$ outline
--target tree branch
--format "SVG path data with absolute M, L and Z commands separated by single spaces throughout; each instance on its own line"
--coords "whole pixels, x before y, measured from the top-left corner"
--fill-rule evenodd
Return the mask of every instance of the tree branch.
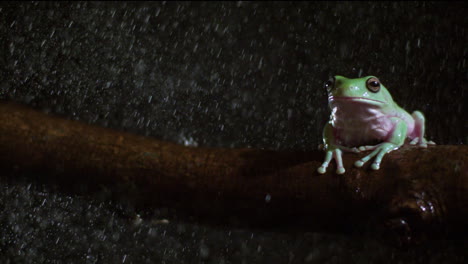
M 426 149 L 406 146 L 385 156 L 380 170 L 374 171 L 367 166 L 356 168 L 351 164 L 363 155 L 349 153 L 344 155 L 345 175 L 336 175 L 332 164 L 327 174 L 321 175 L 315 172 L 322 162 L 324 154 L 320 151 L 305 152 L 215 148 L 187 147 L 150 138 L 90 125 L 53 116 L 11 102 L 0 102 L 0 165 L 3 171 L 23 172 L 31 172 L 60 182 L 64 187 L 84 183 L 92 188 L 102 186 L 123 186 L 132 192 L 137 203 L 142 206 L 165 205 L 180 207 L 195 213 L 218 219 L 225 219 L 271 226 L 286 226 L 292 223 L 316 230 L 347 231 L 357 227 L 396 234 L 400 241 L 426 237 L 465 237 L 467 233 L 468 203 L 467 146 L 433 146 Z

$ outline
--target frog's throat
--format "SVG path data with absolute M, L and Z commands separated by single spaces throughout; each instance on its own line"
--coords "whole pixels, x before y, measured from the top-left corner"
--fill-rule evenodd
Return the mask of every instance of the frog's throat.
M 334 101 L 344 101 L 358 103 L 365 103 L 370 105 L 381 106 L 386 104 L 385 102 L 378 100 L 362 97 L 356 97 L 336 96 L 329 96 L 329 98 L 328 98 L 330 103 Z

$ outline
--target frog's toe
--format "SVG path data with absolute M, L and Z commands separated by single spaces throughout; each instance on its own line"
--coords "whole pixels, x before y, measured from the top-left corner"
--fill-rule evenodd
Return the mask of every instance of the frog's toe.
M 371 166 L 372 169 L 375 170 L 379 170 L 380 168 L 380 163 L 374 162 Z
M 372 146 L 371 145 L 365 146 L 360 146 L 359 149 L 360 151 L 364 151 L 373 150 L 377 148 L 380 144 Z
M 350 150 L 355 153 L 359 153 L 362 151 L 360 150 L 362 149 L 358 148 L 355 147 Z
M 345 171 L 344 167 L 339 167 L 336 169 L 336 173 L 339 174 L 344 174 L 345 172 Z
M 318 173 L 320 174 L 324 174 L 326 171 L 327 167 L 324 166 L 320 166 L 317 170 Z
M 363 166 L 365 162 L 361 160 L 359 160 L 354 163 L 355 166 L 360 168 L 361 167 Z
M 414 145 L 418 143 L 419 141 L 419 137 L 415 137 L 417 138 L 412 139 L 410 143 L 408 144 L 413 145 Z
M 434 145 L 436 144 L 432 141 L 429 141 L 424 138 L 421 138 L 423 139 L 419 142 L 419 146 L 425 148 L 427 148 L 428 145 Z

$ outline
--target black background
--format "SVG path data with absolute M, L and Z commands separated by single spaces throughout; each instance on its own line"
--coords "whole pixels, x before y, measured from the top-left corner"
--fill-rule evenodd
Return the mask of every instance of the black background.
M 172 141 L 187 145 L 311 150 L 321 143 L 321 130 L 329 115 L 323 83 L 331 74 L 352 77 L 376 75 L 388 89 L 397 103 L 408 111 L 421 110 L 427 117 L 427 137 L 439 144 L 467 144 L 467 134 L 464 104 L 466 100 L 467 10 L 463 2 L 395 2 L 391 3 L 293 2 L 262 3 L 258 2 L 118 3 L 0 3 L 0 98 L 21 102 L 46 111 L 63 115 L 68 118 Z M 467 260 L 461 244 L 442 240 L 433 251 L 430 246 L 403 252 L 376 242 L 372 239 L 313 233 L 292 234 L 278 231 L 223 228 L 197 224 L 170 214 L 168 208 L 158 208 L 140 223 L 134 221 L 137 213 L 130 204 L 111 202 L 101 197 L 83 197 L 66 194 L 29 180 L 30 175 L 22 180 L 2 179 L 0 198 L 0 255 L 9 262 L 120 263 L 270 263 L 340 263 L 346 261 L 383 262 L 412 261 L 416 264 L 431 261 L 454 262 Z M 159 224 L 156 219 L 172 217 L 169 225 Z

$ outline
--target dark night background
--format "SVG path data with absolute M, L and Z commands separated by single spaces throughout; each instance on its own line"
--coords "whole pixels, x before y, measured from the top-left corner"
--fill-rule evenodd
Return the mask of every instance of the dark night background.
M 389 90 L 398 104 L 410 112 L 419 109 L 426 115 L 427 137 L 439 144 L 467 144 L 468 137 L 465 113 L 467 70 L 467 7 L 461 2 L 373 2 L 284 2 L 266 3 L 254 2 L 122 3 L 2 3 L 0 9 L 0 98 L 19 102 L 72 119 L 189 145 L 311 150 L 321 143 L 321 130 L 329 115 L 323 83 L 331 75 L 342 75 L 352 78 L 368 75 L 376 75 Z M 0 263 L 343 263 L 348 262 L 377 263 L 461 263 L 467 260 L 467 241 L 436 241 L 405 251 L 381 243 L 371 237 L 355 237 L 307 232 L 301 233 L 214 226 L 194 222 L 172 213 L 171 208 L 155 208 L 140 221 L 136 215 L 142 213 L 126 202 L 110 201 L 105 194 L 86 196 L 70 194 L 32 180 L 35 176 L 12 177 L 0 173 L 0 230 Z M 170 224 L 161 224 L 158 220 L 167 218 Z

